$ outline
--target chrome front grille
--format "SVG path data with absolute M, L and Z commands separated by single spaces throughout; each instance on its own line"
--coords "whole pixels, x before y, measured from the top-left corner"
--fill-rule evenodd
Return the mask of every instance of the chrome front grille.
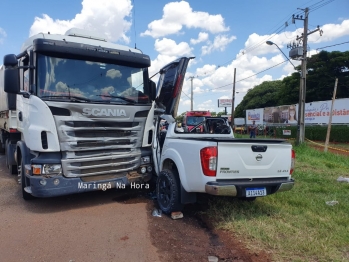
M 130 107 L 130 113 L 125 109 L 128 117 L 95 117 L 85 116 L 80 112 L 83 112 L 82 107 L 87 107 L 87 105 L 79 104 L 67 104 L 67 108 L 71 111 L 71 115 L 54 115 L 54 117 L 57 128 L 62 155 L 62 165 L 64 177 L 83 177 L 87 179 L 97 176 L 100 177 L 113 175 L 115 177 L 122 177 L 131 171 L 137 170 L 140 164 L 142 143 L 146 116 L 134 117 L 139 110 L 150 110 L 143 106 L 136 107 L 134 106 Z

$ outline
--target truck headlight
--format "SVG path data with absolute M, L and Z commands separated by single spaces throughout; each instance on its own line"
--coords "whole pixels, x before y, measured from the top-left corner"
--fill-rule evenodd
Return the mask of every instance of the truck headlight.
M 62 166 L 59 164 L 44 164 L 42 170 L 42 174 L 49 175 L 58 175 L 62 173 Z
M 149 164 L 150 162 L 150 156 L 143 156 L 145 157 L 141 157 L 141 164 Z

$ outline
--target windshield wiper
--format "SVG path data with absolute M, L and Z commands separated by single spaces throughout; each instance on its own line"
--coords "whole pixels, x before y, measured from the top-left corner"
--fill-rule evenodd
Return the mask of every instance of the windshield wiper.
M 41 96 L 41 98 L 67 98 L 71 101 L 76 102 L 91 102 L 91 100 L 90 99 L 77 96 L 66 95 L 58 96 L 52 96 L 46 95 L 48 96 Z
M 95 95 L 97 96 L 109 98 L 117 98 L 133 104 L 137 102 L 136 101 L 132 99 L 131 99 L 121 96 L 105 95 Z

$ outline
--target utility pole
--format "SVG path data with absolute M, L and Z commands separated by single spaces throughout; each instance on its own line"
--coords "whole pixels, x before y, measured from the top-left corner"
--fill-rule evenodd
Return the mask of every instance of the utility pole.
M 192 76 L 188 78 L 191 80 L 191 111 L 193 111 L 193 79 L 196 77 Z
M 304 21 L 304 30 L 303 34 L 299 37 L 297 35 L 297 41 L 302 39 L 303 45 L 303 53 L 301 59 L 301 72 L 300 85 L 299 95 L 298 118 L 298 122 L 297 137 L 296 144 L 299 145 L 305 142 L 305 112 L 306 90 L 306 80 L 307 68 L 306 70 L 307 62 L 307 39 L 308 35 L 320 30 L 319 27 L 315 30 L 308 33 L 308 22 L 309 8 L 299 10 L 303 10 L 305 14 L 303 20 L 302 16 L 298 17 L 293 16 L 292 23 L 295 19 Z
M 336 96 L 337 85 L 338 83 L 338 78 L 336 78 L 332 101 L 330 114 L 329 119 L 328 127 L 327 132 L 326 139 L 325 143 L 324 152 L 327 152 L 328 148 L 328 146 L 330 135 L 331 128 L 332 118 L 333 109 Z
M 234 126 L 234 114 L 235 98 L 235 90 L 236 74 L 236 68 L 234 68 L 234 74 L 233 85 L 232 100 L 231 118 L 231 127 L 233 130 Z

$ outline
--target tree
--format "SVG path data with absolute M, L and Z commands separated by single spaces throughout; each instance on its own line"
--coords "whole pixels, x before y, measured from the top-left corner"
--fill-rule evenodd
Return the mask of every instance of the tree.
M 183 122 L 184 114 L 187 112 L 184 112 L 179 115 L 177 115 L 176 119 L 175 117 L 176 122 L 181 123 Z
M 307 60 L 307 69 L 308 71 L 306 83 L 306 102 L 321 101 L 332 99 L 335 78 L 338 78 L 337 98 L 349 98 L 349 51 L 344 52 L 334 51 L 332 52 L 322 51 L 318 54 L 314 55 Z M 245 117 L 245 110 L 250 109 L 263 108 L 267 107 L 284 105 L 297 104 L 299 101 L 300 72 L 295 72 L 291 76 L 285 77 L 281 82 L 280 80 L 263 82 L 263 83 L 249 90 L 240 104 L 236 107 L 234 117 Z
M 318 54 L 314 55 L 308 59 L 307 67 L 308 71 L 307 80 L 307 85 L 306 102 L 329 100 L 332 99 L 335 78 L 338 78 L 338 84 L 336 96 L 338 98 L 345 98 L 349 97 L 349 51 L 344 52 L 334 51 L 332 52 L 322 51 Z
M 282 82 L 279 80 L 275 81 L 266 81 L 261 84 L 256 86 L 248 91 L 241 103 L 237 106 L 234 113 L 234 117 L 245 117 L 244 111 L 248 109 L 253 109 L 274 106 L 278 104 L 278 90 L 282 87 Z

